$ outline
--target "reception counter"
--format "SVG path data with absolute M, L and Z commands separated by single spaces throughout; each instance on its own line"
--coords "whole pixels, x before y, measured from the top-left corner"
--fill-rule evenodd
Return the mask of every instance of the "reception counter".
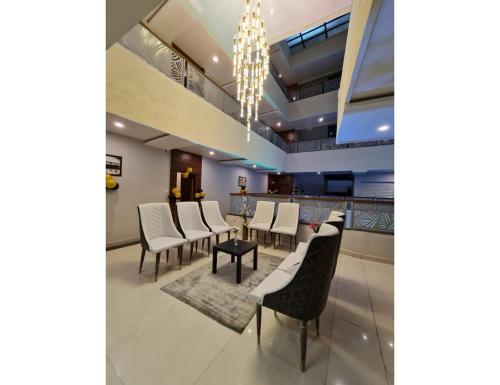
M 346 219 L 345 228 L 354 230 L 373 231 L 393 234 L 394 230 L 394 200 L 382 198 L 342 197 L 297 195 L 262 194 L 258 193 L 248 193 L 244 195 L 237 193 L 232 193 L 230 196 L 230 215 L 241 215 L 241 210 L 245 203 L 249 206 L 253 216 L 257 201 L 272 201 L 276 203 L 275 208 L 275 216 L 279 203 L 288 202 L 298 203 L 300 205 L 299 216 L 300 223 L 320 223 L 325 221 L 332 210 L 340 211 L 346 213 Z

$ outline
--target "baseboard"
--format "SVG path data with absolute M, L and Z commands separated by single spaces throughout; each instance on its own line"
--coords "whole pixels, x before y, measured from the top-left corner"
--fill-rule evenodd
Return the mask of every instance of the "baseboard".
M 108 251 L 120 248 L 129 246 L 140 243 L 140 239 L 136 237 L 135 238 L 131 238 L 126 240 L 117 241 L 109 243 L 106 244 L 106 251 Z
M 384 257 L 376 256 L 368 254 L 360 253 L 355 251 L 343 249 L 341 249 L 340 252 L 342 254 L 348 255 L 356 258 L 374 261 L 389 264 L 394 265 L 394 260 Z

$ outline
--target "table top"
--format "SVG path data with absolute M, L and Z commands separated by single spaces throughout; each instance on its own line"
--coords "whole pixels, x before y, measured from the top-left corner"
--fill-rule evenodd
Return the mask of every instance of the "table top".
M 225 252 L 231 254 L 241 255 L 246 253 L 252 249 L 257 247 L 257 243 L 248 241 L 240 240 L 238 238 L 238 244 L 236 247 L 234 244 L 234 239 L 230 239 L 230 240 L 223 242 L 213 246 L 215 250 L 215 248 L 220 251 Z

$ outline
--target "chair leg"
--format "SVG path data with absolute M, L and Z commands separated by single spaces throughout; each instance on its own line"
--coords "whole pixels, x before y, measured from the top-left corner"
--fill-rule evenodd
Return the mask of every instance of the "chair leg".
M 273 243 L 273 248 L 276 249 L 276 233 L 273 234 L 273 232 L 271 235 Z
M 179 246 L 178 249 L 178 254 L 179 266 L 179 270 L 181 269 L 182 265 L 183 248 L 183 246 Z
M 267 232 L 264 232 L 264 248 L 266 248 L 267 234 Z
M 191 264 L 193 252 L 193 247 L 194 245 L 191 241 L 190 248 L 190 257 L 189 264 Z
M 158 273 L 159 269 L 159 266 L 161 254 L 161 252 L 160 252 L 156 254 L 156 258 L 155 271 L 155 283 L 157 280 Z
M 202 240 L 202 246 L 201 248 L 203 251 L 205 239 Z
M 196 241 L 196 244 L 195 253 L 198 254 L 198 241 Z M 202 245 L 202 250 L 203 248 L 203 243 Z
M 293 238 L 290 234 L 289 243 L 289 250 L 291 253 L 292 249 L 292 238 Z
M 211 241 L 210 236 L 207 240 L 208 247 L 207 252 L 207 256 L 210 257 L 210 251 Z
M 216 234 L 216 244 L 219 244 L 219 234 Z
M 146 250 L 145 248 L 142 248 L 140 264 L 139 271 L 139 273 L 141 273 L 144 260 L 145 256 Z
M 256 312 L 257 330 L 257 343 L 260 344 L 261 323 L 262 304 L 256 304 Z
M 305 370 L 306 357 L 307 349 L 307 321 L 302 321 L 301 319 L 300 324 L 300 337 L 301 357 L 301 371 L 304 372 Z
M 166 261 L 168 264 L 169 260 L 169 251 L 167 248 L 166 255 Z
M 281 242 L 281 234 L 278 233 L 278 248 L 280 246 Z
M 228 236 L 228 242 L 230 239 L 230 231 L 227 232 Z
M 316 333 L 316 337 L 319 337 L 319 321 L 320 323 L 319 317 L 315 319 Z
M 259 239 L 259 230 L 256 230 L 256 241 L 258 245 Z

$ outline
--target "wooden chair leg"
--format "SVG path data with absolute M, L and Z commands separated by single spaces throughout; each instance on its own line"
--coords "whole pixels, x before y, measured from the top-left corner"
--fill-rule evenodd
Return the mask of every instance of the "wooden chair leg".
M 207 246 L 208 244 L 207 252 L 207 256 L 210 257 L 210 249 L 211 241 L 210 236 L 207 240 Z
M 267 234 L 267 232 L 264 232 L 264 248 L 266 248 Z
M 316 333 L 316 337 L 319 337 L 319 317 L 315 319 Z
M 157 280 L 158 273 L 159 269 L 159 266 L 161 254 L 161 252 L 158 252 L 156 255 L 155 273 L 155 283 Z
M 227 232 L 228 236 L 228 240 L 230 240 L 230 233 L 232 232 L 229 231 Z
M 193 252 L 193 247 L 194 245 L 191 241 L 190 248 L 190 255 L 189 264 L 191 264 Z
M 273 233 L 271 234 L 273 243 L 273 248 L 276 249 L 276 233 Z
M 290 234 L 289 243 L 289 250 L 291 253 L 292 249 L 292 238 L 293 238 Z
M 256 230 L 256 241 L 258 245 L 259 239 L 259 230 Z
M 169 249 L 167 249 L 166 254 L 166 261 L 168 264 L 169 260 Z
M 145 248 L 142 248 L 140 264 L 139 271 L 140 274 L 142 272 L 142 268 L 145 256 L 146 250 Z
M 256 304 L 256 312 L 257 330 L 257 343 L 260 344 L 261 325 L 261 321 L 262 305 L 260 304 Z
M 179 246 L 178 249 L 178 254 L 179 266 L 179 270 L 181 269 L 182 265 L 183 248 L 183 246 Z
M 304 372 L 305 370 L 306 357 L 307 349 L 307 321 L 300 321 L 300 338 L 301 358 L 301 371 Z
M 195 253 L 198 254 L 198 241 L 196 241 L 196 244 Z M 203 243 L 202 245 L 202 250 L 203 248 Z
M 219 244 L 219 234 L 216 234 L 216 244 Z

